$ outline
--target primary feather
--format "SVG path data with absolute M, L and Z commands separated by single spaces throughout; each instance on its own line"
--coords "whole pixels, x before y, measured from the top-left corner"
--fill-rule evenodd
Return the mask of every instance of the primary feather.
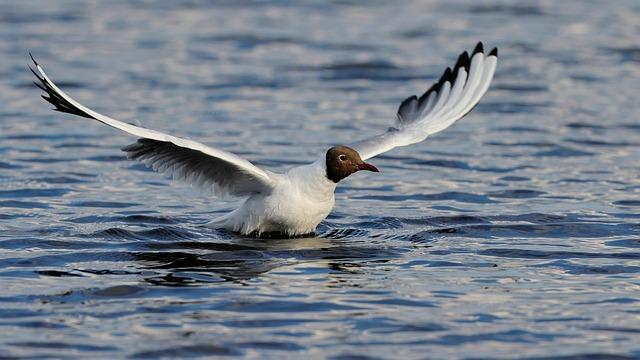
M 409 145 L 422 141 L 430 135 L 445 129 L 471 111 L 488 89 L 494 75 L 497 59 L 497 49 L 493 49 L 489 54 L 485 55 L 482 43 L 478 43 L 470 57 L 466 51 L 460 55 L 453 69 L 447 68 L 439 80 L 434 84 L 420 97 L 413 95 L 404 100 L 398 108 L 397 117 L 395 125 L 382 134 L 355 143 L 350 146 L 357 150 L 361 157 L 365 160 L 390 150 L 396 147 Z

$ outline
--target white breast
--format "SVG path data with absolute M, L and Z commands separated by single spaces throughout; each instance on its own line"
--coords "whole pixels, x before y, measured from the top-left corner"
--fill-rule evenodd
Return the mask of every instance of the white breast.
M 314 231 L 318 224 L 328 216 L 334 206 L 334 192 L 337 185 L 327 178 L 323 159 L 312 164 L 293 168 L 283 175 L 278 184 L 270 194 L 257 194 L 250 196 L 240 208 L 227 215 L 215 220 L 208 224 L 209 226 L 220 227 L 245 234 L 272 232 L 281 232 L 292 236 L 310 233 Z

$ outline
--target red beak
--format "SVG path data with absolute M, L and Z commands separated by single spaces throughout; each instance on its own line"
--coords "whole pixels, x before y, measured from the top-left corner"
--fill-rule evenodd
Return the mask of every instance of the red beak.
M 361 170 L 366 170 L 374 172 L 379 172 L 379 170 L 373 165 L 364 162 L 360 164 L 358 164 L 358 169 Z

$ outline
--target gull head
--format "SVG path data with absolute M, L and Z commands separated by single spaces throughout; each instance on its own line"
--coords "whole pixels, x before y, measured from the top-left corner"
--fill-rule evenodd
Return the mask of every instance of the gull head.
M 374 166 L 363 161 L 357 151 L 349 147 L 341 145 L 330 148 L 326 154 L 326 172 L 327 178 L 336 183 L 354 173 L 360 170 L 366 170 L 374 172 L 379 172 L 379 170 Z

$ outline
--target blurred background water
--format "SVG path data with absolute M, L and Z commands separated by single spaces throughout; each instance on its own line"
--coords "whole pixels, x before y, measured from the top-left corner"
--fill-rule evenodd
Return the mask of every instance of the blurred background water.
M 28 1 L 0 2 L 0 347 L 3 357 L 161 357 L 211 356 L 343 358 L 640 358 L 640 104 L 640 2 L 626 1 L 357 1 Z M 316 159 L 330 145 L 350 142 L 382 131 L 392 123 L 398 103 L 410 94 L 422 93 L 463 50 L 469 50 L 480 40 L 501 50 L 494 85 L 473 113 L 448 130 L 412 147 L 397 149 L 373 160 L 382 174 L 356 174 L 338 188 L 336 208 L 312 238 L 264 241 L 201 228 L 196 225 L 234 208 L 236 203 L 211 199 L 127 160 L 118 149 L 135 139 L 95 122 L 49 111 L 26 66 L 30 50 L 62 88 L 82 102 L 113 117 L 193 138 L 242 155 L 275 172 Z

